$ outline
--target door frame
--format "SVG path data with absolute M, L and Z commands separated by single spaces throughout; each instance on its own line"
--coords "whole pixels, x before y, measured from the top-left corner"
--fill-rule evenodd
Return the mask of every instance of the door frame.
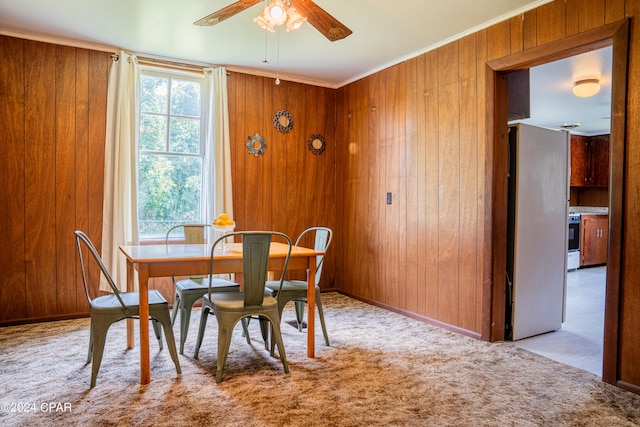
M 604 333 L 603 380 L 615 385 L 618 377 L 618 364 L 622 253 L 623 210 L 626 133 L 626 117 L 629 29 L 629 18 L 543 45 L 487 62 L 486 98 L 487 102 L 487 168 L 488 174 L 485 189 L 488 199 L 486 217 L 490 218 L 486 235 L 490 240 L 490 250 L 485 255 L 485 265 L 491 265 L 491 280 L 486 282 L 484 290 L 486 304 L 483 310 L 483 339 L 495 341 L 504 339 L 505 304 L 506 292 L 505 280 L 507 237 L 506 233 L 507 207 L 508 142 L 507 106 L 508 102 L 507 74 L 512 71 L 525 69 L 613 45 L 609 188 L 609 236 L 607 265 Z

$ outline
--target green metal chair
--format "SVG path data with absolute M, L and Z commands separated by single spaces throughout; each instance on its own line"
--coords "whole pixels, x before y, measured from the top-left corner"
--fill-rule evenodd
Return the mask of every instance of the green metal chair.
M 307 281 L 297 280 L 286 280 L 281 283 L 277 281 L 267 281 L 265 290 L 267 294 L 277 299 L 280 318 L 284 308 L 289 301 L 294 301 L 298 330 L 302 332 L 302 324 L 304 316 L 304 305 L 307 300 L 307 291 L 308 285 Z M 312 227 L 303 231 L 297 239 L 295 245 L 298 246 L 308 234 L 311 237 L 311 233 L 315 233 L 314 240 L 314 249 L 326 253 L 332 241 L 332 229 L 325 227 Z M 315 293 L 315 300 L 326 345 L 330 345 L 324 318 L 319 285 L 323 267 L 324 255 L 316 256 Z
M 265 293 L 265 288 L 270 246 L 273 237 L 277 236 L 285 240 L 288 245 L 288 251 L 283 264 L 281 283 L 286 272 L 291 252 L 292 242 L 284 233 L 261 231 L 228 233 L 229 237 L 241 237 L 243 250 L 242 269 L 244 281 L 244 292 L 217 293 L 214 288 L 209 287 L 208 292 L 203 298 L 201 317 L 195 351 L 194 358 L 198 358 L 209 312 L 214 312 L 218 325 L 218 353 L 216 379 L 217 384 L 222 381 L 222 376 L 230 345 L 233 330 L 238 321 L 254 317 L 271 322 L 272 328 L 272 340 L 275 340 L 285 373 L 289 372 L 284 346 L 280 329 L 280 321 L 277 300 Z M 210 278 L 214 269 L 215 261 L 214 257 L 216 248 L 224 238 L 219 238 L 214 243 L 211 251 Z
M 85 290 L 90 307 L 90 315 L 91 321 L 89 349 L 87 363 L 92 363 L 92 373 L 90 387 L 95 387 L 96 381 L 102 358 L 108 329 L 114 323 L 126 318 L 139 318 L 139 292 L 120 292 L 90 239 L 81 231 L 74 231 Z M 148 290 L 149 315 L 153 325 L 155 334 L 159 342 L 160 350 L 163 348 L 159 325 L 164 329 L 165 337 L 170 354 L 176 368 L 177 373 L 181 375 L 181 370 L 176 349 L 168 305 L 163 296 L 156 290 Z M 91 286 L 88 272 L 95 265 L 91 263 L 92 258 L 114 293 L 92 299 L 90 289 L 97 289 L 99 285 Z M 83 253 L 83 247 L 92 255 L 85 260 Z M 91 275 L 98 283 L 100 275 Z
M 209 286 L 209 278 L 204 276 L 190 276 L 189 278 L 177 281 L 172 276 L 172 280 L 176 291 L 174 299 L 171 321 L 173 326 L 179 310 L 180 313 L 180 354 L 184 354 L 184 346 L 188 333 L 192 308 L 195 303 L 202 299 L 203 295 L 207 293 Z M 171 240 L 176 239 L 187 244 L 202 244 L 207 241 L 206 234 L 211 228 L 211 224 L 181 224 L 172 227 L 168 230 L 165 236 L 165 244 L 171 244 Z M 228 280 L 218 278 L 214 278 L 211 282 L 215 292 L 239 292 L 240 288 L 239 284 Z

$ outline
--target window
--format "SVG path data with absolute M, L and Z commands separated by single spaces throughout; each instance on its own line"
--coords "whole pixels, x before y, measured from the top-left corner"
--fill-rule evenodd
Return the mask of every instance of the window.
M 138 181 L 138 215 L 140 239 L 150 239 L 164 237 L 166 231 L 170 226 L 181 223 L 201 223 L 203 216 L 202 200 L 203 188 L 204 143 L 203 93 L 204 79 L 193 75 L 178 74 L 142 69 L 140 80 L 140 119 Z

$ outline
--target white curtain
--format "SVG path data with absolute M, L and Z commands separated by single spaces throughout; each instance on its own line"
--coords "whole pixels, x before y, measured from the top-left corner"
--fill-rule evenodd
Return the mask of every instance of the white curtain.
M 139 114 L 139 68 L 136 56 L 127 54 L 121 51 L 111 65 L 108 86 L 105 155 L 102 248 L 102 257 L 115 282 L 122 290 L 126 290 L 126 262 L 119 250 L 119 245 L 131 245 L 139 243 L 137 209 L 137 142 L 138 133 L 137 126 Z M 101 283 L 101 290 L 110 291 L 108 284 Z
M 205 110 L 206 129 L 205 133 L 206 161 L 204 177 L 207 191 L 204 196 L 205 222 L 210 222 L 223 211 L 233 218 L 230 147 L 227 78 L 226 69 L 222 67 L 204 69 L 205 79 Z

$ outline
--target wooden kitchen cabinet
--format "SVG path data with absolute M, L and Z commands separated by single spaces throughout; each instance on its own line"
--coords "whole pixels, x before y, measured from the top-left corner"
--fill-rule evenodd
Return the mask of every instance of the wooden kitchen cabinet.
M 608 187 L 609 181 L 609 135 L 587 136 L 575 135 L 571 135 L 571 167 L 570 186 L 575 187 Z
M 608 247 L 608 215 L 602 214 L 582 214 L 581 219 L 581 231 L 580 252 L 581 256 L 580 267 L 587 266 L 607 263 Z
M 592 179 L 592 185 L 599 187 L 608 187 L 609 183 L 609 135 L 601 135 L 597 136 L 591 137 L 592 142 L 591 149 Z
M 570 157 L 571 167 L 570 186 L 575 187 L 587 186 L 589 184 L 590 174 L 589 144 L 588 137 L 577 135 L 571 135 L 570 144 Z

